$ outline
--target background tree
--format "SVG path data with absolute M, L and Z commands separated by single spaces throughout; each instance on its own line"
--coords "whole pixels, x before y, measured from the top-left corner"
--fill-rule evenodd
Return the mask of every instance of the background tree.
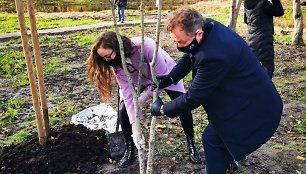
M 117 37 L 119 44 L 122 66 L 128 81 L 129 88 L 133 96 L 134 106 L 139 106 L 138 101 L 139 96 L 140 92 L 140 87 L 136 92 L 132 84 L 132 82 L 130 74 L 127 68 L 126 61 L 124 54 L 124 49 L 122 40 L 118 25 L 117 25 L 113 2 L 110 0 L 109 1 L 111 8 L 113 19 L 114 24 Z M 135 111 L 135 123 L 138 134 L 134 135 L 135 136 L 136 136 L 138 140 L 143 134 L 140 123 L 139 116 L 139 107 L 134 107 Z M 138 149 L 139 163 L 140 174 L 144 174 L 145 172 L 145 159 L 144 150 L 145 149 L 142 148 Z M 144 57 L 143 50 L 144 45 L 143 47 L 144 34 L 142 34 L 141 57 L 140 63 L 140 68 L 143 64 Z M 143 24 L 143 0 L 141 0 L 141 8 L 142 13 L 141 17 L 142 25 L 142 33 L 144 29 Z M 142 72 L 141 67 L 139 71 L 138 82 L 142 81 L 141 80 L 141 74 Z
M 227 26 L 231 29 L 235 31 L 236 29 L 236 25 L 239 12 L 242 1 L 243 0 L 231 0 L 230 3 L 230 14 L 227 24 Z
M 305 45 L 304 41 L 303 40 L 303 16 L 300 3 L 300 0 L 293 0 L 293 11 L 294 25 L 294 29 L 292 37 L 292 45 Z

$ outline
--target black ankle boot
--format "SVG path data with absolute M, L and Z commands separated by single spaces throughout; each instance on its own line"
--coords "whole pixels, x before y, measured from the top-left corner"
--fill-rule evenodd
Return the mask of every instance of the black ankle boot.
M 187 139 L 187 145 L 190 155 L 190 160 L 195 163 L 200 163 L 198 164 L 202 163 L 202 160 L 199 153 L 198 153 L 194 144 L 194 138 L 192 137 L 186 137 Z
M 135 160 L 135 150 L 133 141 L 129 141 L 131 142 L 126 142 L 126 147 L 125 152 L 123 156 L 119 162 L 118 167 L 121 168 L 125 168 L 132 164 Z

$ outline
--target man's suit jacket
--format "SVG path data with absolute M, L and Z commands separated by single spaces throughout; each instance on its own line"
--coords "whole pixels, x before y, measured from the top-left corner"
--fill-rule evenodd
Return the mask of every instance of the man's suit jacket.
M 175 82 L 182 78 L 192 70 L 193 72 L 193 80 L 187 92 L 183 95 L 174 100 L 164 104 L 163 108 L 165 115 L 172 117 L 176 116 L 186 110 L 192 110 L 202 105 L 207 113 L 210 124 L 217 130 L 218 134 L 226 145 L 237 158 L 244 155 L 261 146 L 270 138 L 278 127 L 282 112 L 282 101 L 274 85 L 244 40 L 237 34 L 225 26 L 216 21 L 208 19 L 209 27 L 204 27 L 204 37 L 198 49 L 193 54 L 185 54 L 169 74 Z M 253 147 L 249 152 L 239 152 L 239 145 L 245 145 Z

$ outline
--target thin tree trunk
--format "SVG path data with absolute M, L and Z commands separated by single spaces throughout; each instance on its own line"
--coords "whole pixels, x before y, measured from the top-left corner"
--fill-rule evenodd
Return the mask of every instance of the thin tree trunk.
M 231 0 L 230 5 L 230 14 L 229 19 L 227 23 L 227 26 L 234 31 L 236 30 L 236 25 L 239 12 L 242 1 L 243 0 Z
M 33 105 L 36 117 L 36 122 L 39 140 L 39 144 L 44 145 L 46 144 L 46 139 L 47 141 L 45 130 L 43 126 L 43 120 L 41 110 L 40 110 L 38 94 L 37 88 L 35 80 L 35 75 L 33 69 L 33 64 L 31 59 L 30 46 L 28 41 L 27 34 L 25 19 L 24 15 L 23 6 L 22 0 L 15 0 L 17 15 L 18 13 L 18 17 L 20 28 L 21 36 L 26 63 L 31 92 L 32 93 L 32 97 Z
M 126 61 L 124 55 L 124 49 L 123 44 L 117 23 L 116 21 L 114 8 L 113 4 L 115 4 L 109 0 L 111 7 L 112 14 L 113 16 L 113 20 L 117 37 L 119 44 L 121 58 L 123 69 L 127 78 L 128 82 L 129 88 L 133 96 L 133 101 L 135 112 L 135 121 L 136 129 L 138 130 L 139 134 L 136 134 L 138 140 L 143 135 L 139 119 L 139 107 L 136 106 L 140 106 L 138 104 L 138 96 L 132 84 L 132 82 L 130 74 L 128 70 L 127 71 Z M 140 174 L 145 174 L 145 157 L 144 150 L 143 148 L 139 148 L 138 151 L 139 160 Z M 142 14 L 143 12 L 143 5 L 141 5 L 142 7 Z M 143 25 L 143 18 L 142 20 L 142 27 Z M 143 58 L 143 53 L 141 58 L 142 60 Z M 143 0 L 141 2 L 141 4 L 143 4 Z M 142 48 L 143 50 L 143 46 L 142 44 Z M 142 72 L 141 70 L 140 73 Z
M 141 34 L 141 41 L 142 39 L 141 46 L 141 61 L 138 79 L 137 97 L 135 98 L 134 99 L 134 106 L 139 106 L 138 103 L 138 98 L 140 94 L 140 86 L 142 74 L 142 69 L 144 58 L 144 4 L 143 0 L 141 0 L 140 8 L 141 14 L 141 29 L 142 27 Z M 140 174 L 145 174 L 145 156 L 144 149 L 140 148 L 139 150 L 138 148 L 139 164 Z M 144 136 L 141 128 L 139 116 L 139 110 L 138 112 L 139 107 L 133 107 L 138 111 L 134 111 L 136 112 L 136 117 L 135 122 L 137 131 L 139 134 L 135 136 L 139 137 L 136 139 L 140 139 L 140 137 Z
M 30 20 L 30 24 L 32 40 L 34 49 L 34 54 L 37 71 L 38 80 L 39 94 L 40 94 L 41 108 L 43 116 L 44 130 L 45 128 L 46 137 L 50 136 L 49 135 L 50 129 L 48 113 L 47 101 L 45 91 L 44 78 L 42 66 L 41 54 L 40 49 L 36 24 L 35 14 L 33 2 L 32 0 L 27 0 L 28 10 Z
M 156 116 L 153 116 L 151 121 L 149 141 L 149 148 L 147 164 L 147 169 L 146 174 L 152 174 L 153 172 L 153 166 L 155 151 L 155 130 L 156 120 Z M 156 29 L 156 37 L 154 53 L 153 55 L 153 59 L 150 65 L 151 73 L 153 81 L 157 84 L 158 84 L 156 78 L 155 69 L 155 65 L 158 52 L 159 44 L 160 29 L 161 13 L 162 3 L 161 5 L 161 0 L 158 0 L 158 14 L 157 18 L 158 18 Z M 154 102 L 157 98 L 157 89 L 155 89 L 153 93 L 153 100 Z
M 294 27 L 294 31 L 292 37 L 292 45 L 305 45 L 304 41 L 303 40 L 303 16 L 300 4 L 300 0 L 293 0 L 293 9 Z

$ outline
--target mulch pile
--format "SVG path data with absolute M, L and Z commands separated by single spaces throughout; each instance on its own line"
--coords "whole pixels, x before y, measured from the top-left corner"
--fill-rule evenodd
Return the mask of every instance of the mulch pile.
M 66 125 L 55 130 L 51 130 L 50 135 L 51 135 L 45 146 L 39 145 L 38 141 L 37 134 L 33 135 L 29 140 L 20 144 L 13 145 L 4 149 L 2 154 L 0 154 L 0 173 L 63 173 L 67 172 L 72 173 L 95 173 L 98 171 L 97 164 L 101 164 L 107 162 L 109 157 L 110 157 L 108 141 L 104 130 L 92 131 L 81 125 Z

